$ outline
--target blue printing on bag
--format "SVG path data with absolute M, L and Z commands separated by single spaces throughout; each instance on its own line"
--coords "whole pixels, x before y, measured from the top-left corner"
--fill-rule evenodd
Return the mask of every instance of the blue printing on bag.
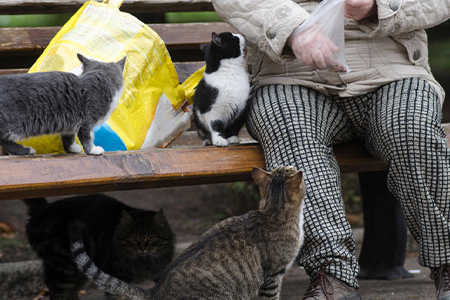
M 126 146 L 120 137 L 111 128 L 106 122 L 94 128 L 94 144 L 102 147 L 106 151 L 125 151 L 127 150 Z

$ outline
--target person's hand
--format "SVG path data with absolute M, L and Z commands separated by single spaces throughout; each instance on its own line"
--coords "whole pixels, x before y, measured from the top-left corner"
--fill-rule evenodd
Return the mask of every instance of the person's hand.
M 345 17 L 350 18 L 356 21 L 359 21 L 368 17 L 376 13 L 377 9 L 377 6 L 375 0 L 345 0 Z
M 297 34 L 293 34 L 289 41 L 291 49 L 296 57 L 300 62 L 309 66 L 314 69 L 329 69 L 334 67 L 335 63 L 333 59 L 333 53 L 339 52 L 339 49 L 331 39 L 324 35 L 321 29 L 317 26 L 312 26 Z

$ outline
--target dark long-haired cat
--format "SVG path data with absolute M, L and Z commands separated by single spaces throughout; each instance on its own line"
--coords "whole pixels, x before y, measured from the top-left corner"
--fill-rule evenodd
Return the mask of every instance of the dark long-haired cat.
M 245 60 L 244 55 L 245 41 L 242 35 L 226 32 L 217 34 L 213 32 L 211 43 L 205 47 L 205 53 L 206 69 L 203 77 L 196 88 L 193 107 L 194 119 L 197 129 L 198 134 L 203 141 L 204 145 L 228 146 L 228 144 L 235 144 L 239 143 L 238 134 L 244 123 L 245 119 L 245 112 L 249 96 L 250 88 L 248 76 L 245 70 Z
M 99 194 L 73 197 L 50 203 L 43 198 L 24 200 L 28 207 L 30 218 L 26 228 L 26 232 L 31 246 L 43 260 L 45 282 L 50 292 L 50 299 L 78 299 L 78 292 L 87 280 L 86 276 L 76 268 L 70 249 L 70 239 L 69 234 L 71 226 L 77 226 L 80 230 L 81 237 L 89 255 L 97 265 L 107 272 L 127 282 L 146 280 L 157 280 L 163 270 L 173 258 L 175 238 L 162 210 L 158 212 L 133 208 L 105 195 Z
M 18 155 L 35 154 L 34 148 L 21 146 L 16 141 L 38 135 L 60 133 L 64 149 L 68 153 L 81 153 L 81 148 L 75 141 L 75 134 L 77 134 L 86 154 L 99 155 L 103 154 L 103 147 L 93 145 L 93 128 L 107 120 L 116 107 L 122 93 L 123 83 L 123 70 L 126 58 L 116 63 L 106 63 L 88 59 L 80 54 L 77 55 L 83 66 L 83 73 L 78 76 L 72 73 L 55 71 L 49 72 L 7 75 L 0 76 L 0 144 L 8 153 Z
M 215 225 L 203 235 L 168 266 L 155 286 L 149 290 L 131 285 L 110 276 L 98 268 L 86 253 L 81 236 L 74 240 L 71 247 L 77 266 L 100 287 L 113 294 L 117 294 L 134 299 L 183 300 L 225 300 L 248 299 L 258 296 L 262 299 L 279 299 L 282 277 L 294 260 L 303 241 L 302 209 L 305 190 L 302 173 L 290 167 L 280 167 L 269 173 L 257 168 L 253 169 L 253 177 L 259 186 L 262 198 L 258 210 L 251 211 L 246 214 L 229 218 Z M 72 235 L 76 237 L 76 229 Z

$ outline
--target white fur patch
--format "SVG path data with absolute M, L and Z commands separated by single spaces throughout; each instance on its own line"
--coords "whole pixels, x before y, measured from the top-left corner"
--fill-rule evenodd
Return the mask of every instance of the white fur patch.
M 222 137 L 216 132 L 212 132 L 212 141 L 213 145 L 220 147 L 224 147 L 228 146 L 228 144 L 227 140 Z
M 240 141 L 238 136 L 232 136 L 228 138 L 227 139 L 228 143 L 231 144 L 239 144 Z
M 211 140 L 209 139 L 205 139 L 206 140 L 203 140 L 202 144 L 204 145 L 202 146 L 207 146 L 212 144 Z
M 26 146 L 25 148 L 28 148 L 30 150 L 30 154 L 36 154 L 36 150 L 34 148 Z
M 6 133 L 5 138 L 6 138 L 12 141 L 19 141 L 25 138 L 24 136 L 15 134 L 16 133 Z
M 69 147 L 69 151 L 72 153 L 81 153 L 82 149 L 83 148 L 79 145 L 75 143 L 73 144 Z
M 123 84 L 122 86 L 116 93 L 113 97 L 108 111 L 104 118 L 98 121 L 96 125 L 97 126 L 102 124 L 107 121 L 113 112 L 116 108 L 121 97 L 123 92 Z
M 100 146 L 94 146 L 89 154 L 92 155 L 102 155 L 104 153 L 104 149 Z

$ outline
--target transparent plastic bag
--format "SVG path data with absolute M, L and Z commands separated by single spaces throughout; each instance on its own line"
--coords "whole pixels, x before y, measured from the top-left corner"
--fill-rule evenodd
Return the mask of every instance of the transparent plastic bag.
M 297 38 L 297 42 L 301 43 L 309 39 L 314 41 L 308 41 L 315 49 L 319 49 L 324 52 L 323 55 L 326 65 L 326 69 L 337 72 L 351 72 L 346 62 L 345 55 L 344 21 L 345 5 L 345 0 L 324 0 L 319 4 L 311 14 L 309 18 L 294 31 L 291 37 L 291 46 Z

